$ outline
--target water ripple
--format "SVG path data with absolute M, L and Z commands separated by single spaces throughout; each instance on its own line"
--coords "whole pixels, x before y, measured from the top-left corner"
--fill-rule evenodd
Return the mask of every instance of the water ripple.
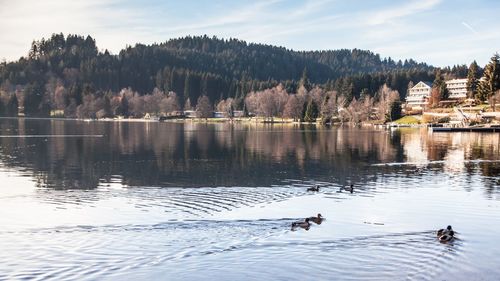
M 433 231 L 381 234 L 324 240 L 290 239 L 289 225 L 293 218 L 276 219 L 220 221 L 212 220 L 169 222 L 151 225 L 131 225 L 81 226 L 36 229 L 14 233 L 0 232 L 0 239 L 4 255 L 0 253 L 0 263 L 4 265 L 3 277 L 7 279 L 33 278 L 41 280 L 93 279 L 128 271 L 132 269 L 163 265 L 188 264 L 195 266 L 199 259 L 211 256 L 226 256 L 236 252 L 251 259 L 258 259 L 264 252 L 279 256 L 284 255 L 301 256 L 307 253 L 315 256 L 315 262 L 307 265 L 307 269 L 338 274 L 356 279 L 383 273 L 385 277 L 401 272 L 406 272 L 408 279 L 432 279 L 431 271 L 439 272 L 441 268 L 451 265 L 460 254 L 464 245 L 460 239 L 451 244 L 445 245 L 438 242 Z M 10 244 L 1 238 L 6 235 L 15 238 Z M 148 237 L 153 237 L 147 245 L 142 242 Z M 54 240 L 45 240 L 49 233 Z M 12 256 L 18 257 L 12 265 Z M 28 251 L 27 243 L 31 246 Z

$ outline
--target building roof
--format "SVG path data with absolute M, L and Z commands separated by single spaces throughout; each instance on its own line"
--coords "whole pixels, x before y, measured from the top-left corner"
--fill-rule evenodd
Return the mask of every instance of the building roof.
M 457 79 L 452 79 L 444 82 L 447 84 L 454 83 L 460 83 L 467 82 L 467 79 L 465 78 L 461 78 Z
M 420 81 L 412 87 L 412 89 L 415 88 L 422 86 L 424 86 L 424 85 L 430 88 L 432 88 L 432 82 L 424 81 Z

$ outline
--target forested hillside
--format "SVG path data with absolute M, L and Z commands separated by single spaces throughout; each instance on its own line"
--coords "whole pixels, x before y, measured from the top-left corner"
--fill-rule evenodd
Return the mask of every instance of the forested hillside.
M 249 92 L 270 88 L 282 83 L 287 91 L 295 92 L 300 79 L 307 79 L 307 84 L 321 86 L 327 90 L 336 90 L 340 95 L 348 98 L 359 97 L 360 93 L 372 95 L 384 84 L 400 92 L 401 96 L 405 95 L 409 81 L 434 79 L 433 67 L 410 60 L 396 62 L 390 58 L 381 59 L 379 55 L 363 49 L 297 52 L 280 47 L 258 44 L 251 44 L 235 39 L 226 40 L 204 36 L 173 39 L 161 44 L 129 46 L 115 55 L 99 50 L 94 39 L 89 36 L 54 34 L 51 38 L 34 41 L 27 55 L 14 62 L 0 64 L 0 77 L 1 91 L 0 115 L 14 114 L 15 103 L 23 107 L 25 115 L 46 116 L 53 109 L 65 110 L 65 116 L 74 116 L 77 107 L 89 100 L 89 94 L 93 99 L 102 98 L 105 105 L 112 102 L 114 97 L 125 87 L 136 95 L 152 95 L 153 91 L 165 93 L 174 92 L 181 108 L 188 99 L 194 105 L 200 96 L 206 95 L 212 103 L 231 97 L 243 105 L 243 99 Z M 447 70 L 460 76 L 468 70 L 464 65 Z

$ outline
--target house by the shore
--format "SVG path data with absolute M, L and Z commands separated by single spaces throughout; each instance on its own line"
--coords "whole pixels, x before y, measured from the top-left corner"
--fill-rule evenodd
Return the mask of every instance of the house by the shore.
M 428 104 L 429 99 L 431 95 L 432 87 L 432 82 L 420 81 L 413 87 L 409 90 L 408 95 L 406 99 L 406 106 L 414 110 L 423 110 Z M 449 92 L 448 100 L 440 102 L 443 104 L 454 104 L 458 102 L 463 101 L 467 98 L 467 79 L 463 78 L 459 79 L 452 79 L 445 82 L 447 88 Z
M 424 81 L 420 81 L 414 86 L 410 89 L 406 98 L 406 105 L 414 110 L 423 110 L 423 109 L 428 103 L 432 88 L 432 83 L 430 82 Z
M 465 100 L 467 97 L 467 79 L 463 78 L 464 79 L 454 79 L 446 81 L 445 80 L 447 91 L 448 89 L 449 94 L 448 98 L 454 100 Z

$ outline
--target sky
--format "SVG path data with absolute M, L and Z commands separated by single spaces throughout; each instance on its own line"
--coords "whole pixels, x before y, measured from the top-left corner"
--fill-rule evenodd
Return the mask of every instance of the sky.
M 245 1 L 232 0 L 144 0 L 140 1 L 122 0 L 0 0 L 0 59 L 10 61 L 26 56 L 33 40 L 50 37 L 54 33 L 90 35 L 95 39 L 100 50 L 107 49 L 115 54 L 127 45 L 159 43 L 175 38 L 191 35 L 205 35 L 223 38 L 237 38 L 250 42 L 276 45 L 296 50 L 322 50 L 348 48 L 368 49 L 385 57 L 391 57 L 396 60 L 410 58 L 437 66 L 468 64 L 474 60 L 484 66 L 493 54 L 500 51 L 500 1 L 494 0 L 457 1 L 449 0 L 266 0 Z

